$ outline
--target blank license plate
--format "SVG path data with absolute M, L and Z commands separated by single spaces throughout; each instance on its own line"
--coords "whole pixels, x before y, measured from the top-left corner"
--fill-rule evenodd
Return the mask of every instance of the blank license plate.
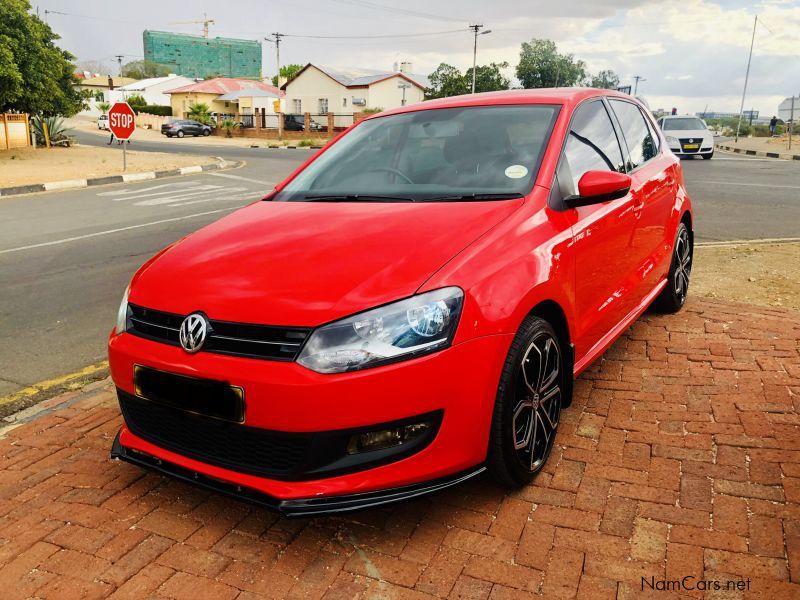
M 187 412 L 212 418 L 239 423 L 244 421 L 245 414 L 244 391 L 241 387 L 231 385 L 226 382 L 197 378 L 165 372 L 138 365 L 134 365 L 134 384 L 136 395 L 140 398 Z

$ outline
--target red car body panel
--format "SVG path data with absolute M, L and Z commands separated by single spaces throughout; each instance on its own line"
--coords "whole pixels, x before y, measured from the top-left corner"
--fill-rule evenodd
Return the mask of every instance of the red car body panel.
M 281 499 L 347 494 L 392 488 L 452 474 L 482 463 L 486 456 L 493 407 L 502 366 L 515 332 L 532 309 L 547 302 L 563 314 L 574 349 L 574 373 L 582 371 L 636 319 L 664 287 L 678 224 L 692 212 L 679 161 L 668 149 L 659 128 L 661 154 L 630 173 L 633 183 L 625 198 L 558 212 L 549 205 L 550 190 L 573 112 L 580 103 L 602 95 L 631 99 L 615 92 L 571 88 L 533 92 L 528 90 L 455 97 L 397 109 L 385 114 L 460 106 L 533 103 L 561 105 L 533 189 L 524 199 L 489 202 L 420 204 L 257 202 L 187 237 L 147 262 L 131 280 L 130 303 L 183 315 L 201 309 L 212 319 L 269 325 L 316 326 L 417 293 L 455 285 L 465 291 L 461 319 L 451 347 L 426 356 L 352 373 L 322 375 L 297 364 L 201 353 L 189 355 L 178 347 L 113 332 L 108 343 L 112 376 L 118 388 L 133 395 L 134 363 L 180 374 L 228 381 L 246 389 L 248 425 L 283 431 L 321 431 L 366 426 L 439 409 L 445 414 L 436 439 L 418 454 L 364 471 L 309 481 L 282 481 L 226 470 L 164 450 L 122 428 L 121 444 L 205 475 L 251 488 Z M 311 162 L 337 143 L 340 136 L 275 188 L 279 191 Z

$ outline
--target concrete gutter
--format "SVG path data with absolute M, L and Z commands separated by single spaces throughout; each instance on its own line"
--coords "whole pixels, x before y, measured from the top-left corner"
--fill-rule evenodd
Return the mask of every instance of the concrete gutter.
M 795 154 L 771 152 L 753 150 L 736 147 L 724 144 L 725 143 L 716 143 L 715 147 L 721 150 L 749 156 L 754 156 L 778 159 L 791 160 L 796 160 L 800 161 L 800 154 Z
M 220 170 L 234 168 L 241 166 L 242 162 L 233 162 L 220 159 L 218 162 L 208 164 L 185 167 L 164 171 L 155 171 L 108 176 L 86 179 L 78 179 L 0 188 L 0 197 L 4 197 L 48 191 L 60 191 L 77 189 L 101 185 L 142 181 L 174 176 L 195 174 L 207 171 Z

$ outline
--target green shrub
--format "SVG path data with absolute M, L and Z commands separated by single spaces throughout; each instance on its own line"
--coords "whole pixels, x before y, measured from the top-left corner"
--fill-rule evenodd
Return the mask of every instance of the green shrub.
M 143 96 L 139 94 L 132 94 L 126 98 L 127 103 L 136 111 L 140 111 L 143 106 L 147 105 L 147 102 Z
M 144 113 L 161 116 L 173 116 L 171 106 L 155 105 L 146 105 L 138 107 L 134 110 L 138 113 Z
M 298 144 L 299 147 L 306 147 L 314 145 L 313 141 L 309 139 L 302 139 Z

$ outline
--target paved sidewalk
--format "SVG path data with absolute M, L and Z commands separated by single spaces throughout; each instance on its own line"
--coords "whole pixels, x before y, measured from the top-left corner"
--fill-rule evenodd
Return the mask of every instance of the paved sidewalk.
M 184 485 L 106 458 L 121 418 L 107 382 L 47 402 L 45 411 L 0 438 L 0 586 L 3 598 L 241 598 L 426 598 L 433 595 L 466 598 L 637 598 L 703 597 L 703 591 L 676 588 L 678 580 L 696 588 L 701 580 L 711 581 L 708 598 L 799 598 L 800 589 L 800 313 L 693 299 L 679 316 L 645 315 L 577 382 L 575 404 L 564 412 L 558 440 L 547 468 L 530 487 L 508 495 L 483 479 L 430 498 L 341 518 L 289 521 L 263 510 Z M 749 590 L 724 590 L 729 580 Z

